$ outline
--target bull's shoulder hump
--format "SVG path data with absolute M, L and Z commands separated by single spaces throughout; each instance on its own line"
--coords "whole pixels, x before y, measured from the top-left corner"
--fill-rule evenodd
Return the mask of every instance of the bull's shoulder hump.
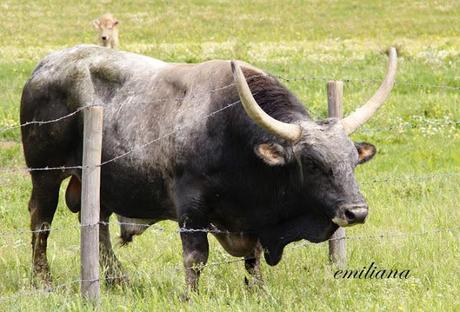
M 168 63 L 167 67 L 158 74 L 162 82 L 166 82 L 175 87 L 182 89 L 204 90 L 217 89 L 228 85 L 233 82 L 233 77 L 231 69 L 231 61 L 227 60 L 211 60 L 205 62 L 192 64 Z M 262 76 L 269 76 L 267 73 L 249 64 L 239 61 L 243 69 L 248 70 L 250 73 Z
M 212 77 L 213 84 L 224 83 L 233 77 L 231 69 L 231 61 L 227 60 L 211 60 L 205 62 L 194 64 L 170 64 L 170 66 L 166 72 L 176 74 L 173 76 L 180 76 L 186 79 L 196 81 L 210 81 L 210 77 Z M 242 68 L 263 76 L 267 76 L 269 75 L 262 70 L 244 62 L 238 61 Z
M 199 64 L 200 66 L 205 67 L 219 68 L 225 71 L 230 71 L 231 73 L 231 61 L 229 60 L 210 60 Z M 254 66 L 243 61 L 237 60 L 236 61 L 241 67 L 249 69 L 262 75 L 266 75 L 268 74 L 264 71 Z
M 174 65 L 158 59 L 147 56 L 129 52 L 120 52 L 125 58 L 125 59 L 136 63 L 140 65 L 138 66 L 143 66 L 150 69 L 161 69 L 170 66 Z
M 237 60 L 236 62 L 242 67 L 249 69 L 264 76 L 268 74 L 264 71 L 254 66 L 243 61 Z

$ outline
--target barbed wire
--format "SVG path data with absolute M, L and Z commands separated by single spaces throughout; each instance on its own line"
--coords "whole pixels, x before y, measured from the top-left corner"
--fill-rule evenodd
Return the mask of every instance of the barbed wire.
M 127 156 L 138 150 L 142 149 L 152 144 L 168 137 L 172 135 L 181 130 L 182 130 L 182 127 L 178 126 L 173 130 L 159 137 L 144 144 L 137 146 L 130 150 L 126 152 L 114 157 L 111 159 L 102 162 L 99 166 L 100 167 L 110 163 Z M 211 118 L 218 113 L 223 111 L 235 105 L 241 101 L 239 100 L 236 101 L 225 106 L 205 116 L 202 120 L 207 120 L 205 119 Z
M 52 287 L 52 289 L 40 288 L 33 288 L 29 290 L 20 290 L 15 292 L 14 294 L 6 296 L 0 296 L 0 302 L 12 300 L 27 296 L 35 295 L 39 294 L 46 295 L 53 295 L 57 291 L 73 284 L 79 283 L 82 281 L 80 280 L 74 280 L 69 282 Z
M 70 113 L 61 117 L 55 119 L 39 121 L 31 121 L 16 125 L 0 128 L 0 133 L 31 125 L 42 125 L 61 121 L 77 114 L 88 107 L 99 106 L 95 104 L 91 104 L 89 105 L 85 105 Z M 234 82 L 224 86 L 187 97 L 168 97 L 153 99 L 152 102 L 173 101 L 179 101 L 187 98 L 192 99 L 200 97 L 209 93 L 214 93 L 231 87 L 235 85 Z M 324 81 L 326 82 L 334 79 L 320 76 L 310 76 L 290 77 L 282 76 L 284 75 L 270 74 L 276 78 L 287 82 L 306 81 Z M 433 88 L 455 90 L 460 90 L 460 86 L 441 85 L 423 84 L 423 83 L 395 81 L 395 85 L 407 85 L 428 88 Z M 368 79 L 354 78 L 344 78 L 339 80 L 346 82 L 371 83 L 381 83 L 382 80 L 366 78 Z M 254 75 L 247 78 L 248 81 L 255 78 L 263 76 L 264 75 Z M 123 108 L 125 104 L 123 103 L 119 109 Z
M 29 121 L 21 124 L 0 128 L 0 133 L 32 125 L 39 125 L 39 126 L 52 123 L 58 122 L 76 115 L 87 108 L 97 106 L 104 106 L 100 104 L 90 104 L 80 107 L 74 111 L 65 115 L 54 119 L 38 121 Z M 224 90 L 235 86 L 235 82 L 210 90 L 205 91 L 200 93 L 193 94 L 189 96 L 177 97 L 169 97 L 155 98 L 148 102 L 149 104 L 168 101 L 175 101 L 175 102 L 187 99 L 190 100 L 198 98 Z M 261 74 L 259 75 L 253 75 L 248 77 L 246 81 L 250 81 L 256 78 L 265 76 Z M 120 111 L 124 106 L 127 101 L 124 101 L 117 110 Z M 148 103 L 140 101 L 135 104 Z M 187 110 L 192 108 L 188 108 L 177 113 L 179 113 Z
M 331 77 L 317 76 L 311 76 L 289 77 L 275 74 L 274 76 L 279 79 L 287 82 L 308 81 L 319 81 L 326 82 L 335 80 L 339 80 L 348 83 L 359 83 L 363 84 L 374 83 L 379 84 L 383 81 L 381 79 L 373 78 L 349 78 L 335 79 L 331 79 Z M 442 85 L 437 84 L 437 85 L 421 83 L 409 81 L 409 82 L 400 81 L 396 80 L 395 85 L 422 87 L 423 88 L 432 88 L 454 90 L 460 90 L 460 86 Z
M 419 232 L 401 232 L 385 233 L 372 235 L 362 236 L 347 236 L 335 238 L 331 238 L 326 241 L 349 240 L 381 240 L 391 238 L 402 238 L 414 236 L 421 236 L 446 232 L 452 233 L 456 233 L 460 234 L 460 226 L 455 228 L 440 228 L 431 230 L 427 230 Z M 308 242 L 303 242 L 297 245 L 308 244 L 313 244 Z
M 169 132 L 154 139 L 144 144 L 135 147 L 128 151 L 114 157 L 108 160 L 102 162 L 97 166 L 101 167 L 112 162 L 116 161 L 129 155 L 150 145 L 168 137 L 183 129 L 183 127 L 178 126 Z M 71 166 L 56 166 L 52 167 L 46 166 L 46 167 L 14 169 L 15 170 L 22 170 L 30 172 L 37 171 L 71 170 L 80 169 L 84 169 L 89 168 L 81 165 L 80 165 L 75 165 Z M 40 124 L 40 125 L 48 123 L 56 122 L 75 115 L 79 112 L 88 107 L 95 106 L 97 105 L 90 105 L 81 108 L 77 111 L 61 117 L 60 118 L 47 121 L 35 121 L 26 123 L 18 126 L 18 127 L 27 126 L 34 124 Z M 211 118 L 217 114 L 229 108 L 234 106 L 240 102 L 240 100 L 237 100 L 204 116 L 201 121 Z M 220 91 L 235 85 L 235 83 L 231 83 L 231 84 L 211 90 L 206 92 L 206 94 L 215 92 Z M 14 170 L 11 168 L 6 168 L 2 167 L 0 171 L 9 171 Z M 250 77 L 247 79 L 250 80 L 262 75 L 254 75 Z M 190 110 L 194 107 L 189 107 L 177 113 L 185 112 L 186 110 Z M 182 100 L 188 97 L 183 97 L 181 98 L 176 98 L 176 100 Z M 195 95 L 189 98 L 198 97 L 198 95 Z M 166 99 L 170 100 L 170 98 L 159 99 L 164 100 Z M 258 94 L 256 92 L 254 95 Z
M 164 139 L 183 129 L 179 126 L 173 130 L 150 141 L 141 145 L 135 147 L 130 150 L 105 161 L 103 161 L 97 166 L 101 167 L 107 164 L 127 156 L 146 147 Z M 72 165 L 74 166 L 35 167 L 37 168 L 19 167 L 1 167 L 0 172 L 17 171 L 24 171 L 28 172 L 39 171 L 55 171 L 74 170 L 76 169 L 81 170 L 87 168 L 81 165 Z M 422 125 L 417 125 L 407 124 L 405 125 L 396 125 L 385 128 L 368 128 L 360 129 L 359 131 L 365 134 L 372 134 L 378 132 L 397 130 L 399 135 L 402 130 L 422 128 Z M 241 102 L 238 100 L 205 116 L 203 120 L 211 118 L 216 114 L 229 108 Z M 443 125 L 460 125 L 460 120 L 447 120 Z M 442 120 L 436 119 L 435 121 L 444 121 Z
M 460 171 L 454 171 L 450 172 L 439 172 L 420 174 L 391 173 L 377 177 L 365 177 L 365 180 L 359 184 L 369 184 L 386 182 L 393 181 L 397 182 L 408 181 L 418 181 L 439 178 L 449 178 L 453 177 L 460 176 Z M 35 168 L 38 170 L 65 170 L 71 168 L 77 168 L 82 169 L 82 166 L 70 166 L 72 167 L 67 167 Z M 28 168 L 14 167 L 10 168 L 0 168 L 0 171 L 8 171 L 12 172 L 21 171 L 28 171 Z
M 58 118 L 54 119 L 39 121 L 29 121 L 22 124 L 16 125 L 11 126 L 3 128 L 0 128 L 0 133 L 15 129 L 24 127 L 32 125 L 37 125 L 39 126 L 52 123 L 58 122 L 63 120 L 74 116 L 80 112 L 87 108 L 97 106 L 101 106 L 99 105 L 87 105 L 80 107 L 73 112 L 70 113 Z
M 399 124 L 394 124 L 386 127 L 361 128 L 357 131 L 366 133 L 373 132 L 377 132 L 397 130 L 413 129 L 417 129 L 423 127 L 433 125 L 439 125 L 443 126 L 448 125 L 460 125 L 460 120 L 455 120 L 439 118 L 435 118 L 421 119 L 423 116 L 414 115 L 413 118 L 418 118 L 421 120 L 401 120 Z M 24 126 L 28 126 L 34 124 L 40 125 L 59 121 L 73 116 L 77 113 L 86 108 L 91 107 L 98 106 L 100 105 L 87 105 L 76 111 L 70 114 L 64 116 L 57 119 L 45 121 L 36 121 L 30 122 L 20 125 L 0 129 L 0 132 L 5 129 L 8 130 Z M 181 113 L 185 111 L 183 110 L 178 112 Z
M 398 176 L 388 175 L 375 178 L 375 177 L 368 178 L 368 180 L 364 180 L 363 183 L 366 184 L 380 183 L 394 181 L 392 182 L 400 181 L 398 182 L 404 181 L 408 181 L 412 182 L 415 181 L 426 180 L 441 177 L 445 178 L 456 177 L 460 177 L 460 172 L 439 172 L 435 173 L 426 174 L 412 175 L 400 175 Z
M 0 232 L 0 238 L 8 235 L 25 234 L 29 234 L 49 232 L 60 231 L 70 228 L 79 228 L 92 227 L 98 225 L 104 225 L 131 226 L 140 227 L 151 228 L 160 232 L 166 232 L 165 228 L 152 224 L 147 224 L 131 222 L 123 222 L 117 221 L 111 222 L 102 221 L 92 224 L 88 224 L 63 227 L 53 228 L 49 228 L 33 230 L 29 229 L 21 229 L 9 231 L 4 231 Z M 175 234 L 182 233 L 195 233 L 200 232 L 222 234 L 250 234 L 255 232 L 243 232 L 239 231 L 235 232 L 218 229 L 214 227 L 212 228 L 180 228 L 174 231 Z
M 34 288 L 27 290 L 16 291 L 14 294 L 5 296 L 0 296 L 0 302 L 5 301 L 11 300 L 26 296 L 33 295 L 41 294 L 46 295 L 52 295 L 56 293 L 60 290 L 75 284 L 79 284 L 83 282 L 94 282 L 99 281 L 99 282 L 119 280 L 129 280 L 128 284 L 132 282 L 133 276 L 140 278 L 144 277 L 151 278 L 151 274 L 145 272 L 139 271 L 133 271 L 126 274 L 114 275 L 110 276 L 106 276 L 94 279 L 87 279 L 75 278 L 68 282 L 54 286 L 50 289 L 46 289 Z M 217 267 L 224 265 L 243 262 L 246 258 L 239 258 L 233 259 L 229 258 L 225 258 L 225 259 L 218 261 L 209 262 L 205 264 L 200 264 L 195 266 L 202 270 L 206 268 Z M 163 267 L 163 271 L 168 271 L 176 273 L 185 270 L 182 264 L 178 264 L 167 267 Z
M 327 241 L 346 240 L 381 240 L 404 237 L 421 236 L 440 233 L 460 233 L 460 227 L 455 228 L 441 228 L 415 232 L 389 232 L 371 235 L 348 236 L 328 239 Z M 87 108 L 99 105 L 92 104 L 83 106 L 68 114 L 55 119 L 39 121 L 31 121 L 16 125 L 0 128 L 0 134 L 12 130 L 33 125 L 40 126 L 58 122 L 73 117 Z M 170 136 L 181 130 L 183 127 L 177 127 L 169 132 L 110 159 L 102 162 L 97 166 L 101 167 L 125 157 L 135 152 Z M 191 233 L 232 234 L 242 235 L 255 233 L 251 231 L 245 232 L 233 232 L 220 230 L 216 228 L 180 228 L 171 232 L 174 236 L 180 233 Z M 163 232 L 167 232 L 165 228 L 153 225 L 128 222 L 106 222 L 102 221 L 94 224 L 83 224 L 74 227 L 78 229 L 100 225 L 132 226 L 149 228 Z M 397 180 L 409 180 L 413 179 L 424 180 L 440 177 L 449 177 L 460 176 L 460 172 L 445 172 L 439 173 L 396 177 Z M 74 226 L 61 227 L 33 230 L 20 229 L 16 231 L 8 231 L 0 232 L 0 236 L 37 233 L 66 230 Z M 435 88 L 456 91 L 460 91 L 460 86 L 436 85 L 396 81 L 395 85 L 404 85 L 425 88 Z M 34 168 L 14 168 L 14 170 L 37 171 L 64 170 L 75 170 L 87 168 L 81 165 L 65 166 Z M 188 97 L 164 98 L 155 99 L 155 101 L 179 101 L 187 98 L 191 99 L 206 95 L 234 86 L 235 82 L 222 87 Z M 39 290 L 35 289 L 30 291 L 19 291 L 10 296 L 0 296 L 0 302 L 40 293 L 51 294 L 48 290 Z M 330 81 L 330 78 L 322 77 L 295 77 L 291 78 L 278 75 L 274 76 L 287 82 L 306 81 L 316 80 L 321 81 Z M 363 132 L 372 132 L 408 129 L 415 129 L 419 125 L 398 125 L 387 128 L 362 129 Z M 201 269 L 210 267 L 242 262 L 244 258 L 228 259 L 208 263 L 200 266 Z M 100 281 L 100 278 L 88 280 L 76 279 L 53 287 L 54 292 L 78 283 Z M 341 81 L 347 82 L 370 83 L 381 83 L 381 80 L 373 79 L 345 78 Z M 237 104 L 239 100 L 223 107 L 207 115 L 203 119 L 211 118 L 215 115 Z M 386 182 L 395 180 L 394 176 L 375 178 L 365 183 Z M 113 280 L 127 277 L 123 275 L 105 277 L 104 280 Z M 309 242 L 302 242 L 292 245 L 297 248 L 313 244 Z M 456 120 L 448 120 L 446 124 L 459 125 L 460 121 Z M 180 266 L 176 265 L 170 268 L 178 271 Z M 141 276 L 140 272 L 134 272 L 136 276 Z M 124 102 L 119 109 L 124 108 Z M 255 76 L 247 78 L 249 80 Z
M 39 294 L 48 295 L 56 294 L 60 290 L 75 284 L 85 282 L 89 282 L 117 280 L 125 280 L 129 279 L 131 284 L 133 275 L 139 278 L 141 277 L 151 277 L 151 275 L 140 271 L 134 271 L 127 274 L 123 274 L 103 277 L 101 278 L 84 280 L 80 278 L 76 278 L 68 282 L 54 286 L 50 289 L 36 289 L 16 291 L 14 294 L 5 296 L 0 296 L 0 302 L 5 301 L 12 300 L 26 296 Z M 347 236 L 339 238 L 332 238 L 327 241 L 346 240 L 381 240 L 389 238 L 397 238 L 415 236 L 423 236 L 431 234 L 450 233 L 460 234 L 460 227 L 454 228 L 441 228 L 416 232 L 402 232 L 386 233 L 364 236 Z M 204 264 L 196 265 L 202 270 L 206 268 L 215 267 L 242 262 L 246 260 L 245 258 L 226 258 L 219 261 L 215 261 Z M 163 269 L 163 271 L 174 271 L 174 273 L 183 270 L 183 265 L 178 264 Z M 312 245 L 313 243 L 302 241 L 291 245 L 291 249 L 295 249 Z
M 116 275 L 101 277 L 103 278 L 89 279 L 85 280 L 80 278 L 76 278 L 68 282 L 54 286 L 50 289 L 34 289 L 23 291 L 18 291 L 11 295 L 7 296 L 0 296 L 0 302 L 11 300 L 26 296 L 40 294 L 46 295 L 61 294 L 57 291 L 78 283 L 87 282 L 123 280 L 129 280 L 128 284 L 133 282 L 132 277 L 134 276 L 137 278 L 148 277 L 150 279 L 151 275 L 145 272 L 139 271 L 134 271 L 127 274 Z M 434 233 L 434 234 L 446 232 L 455 233 L 460 233 L 460 228 L 448 228 L 446 229 L 436 229 L 428 231 L 406 233 L 398 232 L 391 235 L 387 233 L 368 236 L 358 236 L 329 239 L 329 241 L 337 240 L 366 239 L 384 239 L 389 237 L 393 238 L 398 237 L 407 237 L 409 233 L 412 236 L 422 236 Z M 245 258 L 225 258 L 227 259 L 196 265 L 201 270 L 208 268 L 231 264 L 240 263 L 246 260 Z M 172 271 L 176 273 L 183 270 L 183 265 L 174 265 L 163 269 L 163 271 Z M 293 245 L 291 249 L 306 247 L 314 243 L 306 242 L 302 242 Z
M 179 126 L 175 128 L 175 129 L 148 142 L 138 146 L 136 146 L 128 151 L 114 157 L 108 160 L 102 162 L 96 166 L 101 167 L 112 162 L 116 161 L 129 155 L 150 145 L 168 137 L 183 129 L 183 127 Z M 0 168 L 0 171 L 4 171 L 21 170 L 30 172 L 37 171 L 69 170 L 80 169 L 85 169 L 89 166 L 75 165 L 73 166 L 39 167 L 37 168 Z M 202 120 L 205 120 L 211 118 L 217 114 L 238 104 L 240 100 L 231 103 L 206 115 Z
M 135 146 L 134 148 L 101 163 L 99 166 L 103 166 L 110 163 L 127 156 L 150 145 L 168 137 L 174 134 L 182 129 L 182 127 L 176 127 L 175 129 L 148 142 L 139 146 Z M 55 119 L 40 121 L 30 121 L 23 124 L 8 127 L 0 129 L 0 133 L 13 129 L 33 125 L 42 125 L 61 121 L 74 116 L 78 113 L 89 107 L 97 106 L 99 105 L 86 105 L 66 115 Z M 87 168 L 81 165 L 63 166 L 50 166 L 34 168 L 9 168 L 1 167 L 0 171 L 13 171 L 22 170 L 30 172 L 37 171 L 49 171 L 80 170 Z M 375 129 L 363 129 L 363 133 L 370 133 L 378 131 L 386 131 L 406 129 L 413 129 L 418 127 L 417 125 L 409 124 L 398 125 L 387 128 Z M 231 87 L 235 85 L 234 82 L 224 86 L 201 93 L 203 94 L 198 93 L 188 97 L 190 99 L 197 98 L 206 94 L 211 94 Z M 240 102 L 239 100 L 238 100 L 211 113 L 204 117 L 203 120 L 213 117 L 214 115 L 231 107 Z M 311 79 L 325 79 L 322 77 L 306 77 L 288 78 L 281 76 L 275 76 L 281 79 L 288 81 Z M 188 96 L 172 98 L 168 97 L 155 99 L 154 101 L 169 101 L 173 100 L 177 101 L 186 99 Z M 454 120 L 456 121 L 446 121 L 450 124 L 458 125 L 460 121 Z M 250 80 L 263 75 L 253 75 L 247 79 Z M 374 82 L 374 80 L 364 80 L 360 79 L 359 81 L 370 81 Z M 119 107 L 118 111 L 122 109 L 124 104 Z M 349 81 L 354 81 L 354 79 L 346 79 Z M 192 109 L 190 107 L 185 109 Z
M 382 128 L 374 127 L 371 129 L 382 130 L 390 130 L 397 129 L 403 127 L 416 128 L 425 126 L 436 125 L 456 125 L 460 124 L 460 120 L 454 119 L 450 119 L 448 115 L 443 118 L 427 118 L 422 115 L 410 115 L 407 119 L 397 118 L 397 123 L 391 125 L 387 127 Z M 365 127 L 360 129 L 366 129 Z
M 0 236 L 4 237 L 8 235 L 27 234 L 60 231 L 67 229 L 80 229 L 88 227 L 93 227 L 99 225 L 131 226 L 149 228 L 164 233 L 168 233 L 166 229 L 157 225 L 153 225 L 133 222 L 118 222 L 120 221 L 109 222 L 101 221 L 96 223 L 92 224 L 68 226 L 64 227 L 40 229 L 36 230 L 25 229 L 21 229 L 13 231 L 6 231 L 0 232 Z M 394 237 L 418 235 L 423 235 L 433 233 L 444 232 L 442 231 L 451 232 L 460 231 L 460 227 L 455 228 L 441 228 L 419 232 L 396 232 L 392 233 L 388 232 L 386 233 L 367 236 L 351 236 L 345 238 L 348 240 L 361 240 Z M 243 231 L 235 231 L 221 230 L 211 225 L 211 227 L 203 228 L 189 228 L 181 227 L 175 230 L 169 231 L 170 234 L 176 235 L 182 233 L 208 233 L 213 234 L 236 235 L 254 235 L 258 232 L 249 230 Z M 344 238 L 331 238 L 325 241 L 340 240 Z
M 454 233 L 460 233 L 460 228 L 444 228 L 440 229 L 427 230 L 420 232 L 389 232 L 380 234 L 361 236 L 349 236 L 338 238 L 332 238 L 327 241 L 342 240 L 381 240 L 395 238 L 418 236 L 447 232 Z M 444 172 L 440 173 L 396 177 L 392 176 L 380 178 L 375 178 L 365 183 L 384 182 L 396 180 L 425 180 L 440 177 L 450 177 L 459 176 L 460 172 Z M 0 128 L 0 133 L 23 127 L 34 125 L 43 125 L 58 122 L 74 116 L 85 109 L 96 105 L 87 105 L 79 108 L 73 112 L 55 119 L 39 121 L 31 121 L 18 125 Z M 102 162 L 99 166 L 103 166 L 129 155 L 152 144 L 168 137 L 181 130 L 182 126 L 177 128 L 146 143 L 135 147 L 124 153 Z M 233 232 L 220 230 L 216 228 L 203 228 L 199 229 L 189 228 L 180 228 L 171 232 L 174 236 L 180 233 L 193 233 L 200 232 L 205 233 L 229 235 L 233 234 L 242 235 L 255 233 L 250 231 L 244 232 Z M 162 232 L 166 232 L 165 228 L 154 225 L 125 222 L 97 222 L 99 223 L 74 226 L 77 229 L 99 225 L 131 226 L 148 228 Z M 65 226 L 34 230 L 24 229 L 0 232 L 0 236 L 15 235 L 67 230 L 74 227 Z M 7 168 L 5 169 L 32 171 L 65 170 L 85 169 L 80 165 L 66 166 L 35 168 Z M 419 125 L 406 124 L 377 129 L 362 129 L 363 132 L 370 131 L 386 131 L 417 128 Z M 414 83 L 395 82 L 401 85 L 411 85 L 420 87 L 439 88 L 454 90 L 460 90 L 460 87 L 443 85 L 430 85 Z M 322 80 L 327 81 L 331 80 L 324 77 L 304 77 L 288 78 L 281 76 L 274 76 L 280 79 L 288 82 L 310 80 Z M 240 262 L 246 260 L 243 258 L 236 259 L 227 259 L 215 262 L 211 262 L 205 265 L 201 266 L 202 268 Z M 27 292 L 18 292 L 12 296 L 6 296 L 0 297 L 0 301 L 25 296 L 29 294 L 35 294 L 40 291 L 35 290 Z M 203 119 L 211 118 L 215 115 L 241 102 L 238 100 L 223 107 L 205 116 Z M 375 79 L 359 79 L 349 78 L 342 80 L 346 82 L 373 83 L 380 83 L 380 80 Z M 56 286 L 52 289 L 57 290 L 76 283 L 80 283 L 86 280 L 74 279 L 67 283 Z M 154 100 L 156 101 L 178 101 L 186 99 L 187 97 L 178 97 L 176 98 L 160 98 Z M 231 84 L 212 90 L 206 92 L 206 94 L 217 92 L 235 85 L 235 82 Z M 460 121 L 456 120 L 440 120 L 444 123 L 458 125 Z M 308 242 L 303 242 L 292 245 L 295 247 L 300 247 L 312 244 Z M 108 277 L 105 279 L 118 279 L 126 277 L 124 275 Z M 203 96 L 203 94 L 197 94 L 188 97 L 190 99 L 196 97 Z M 45 289 L 42 293 L 49 293 Z M 98 281 L 98 279 L 85 281 Z M 119 109 L 123 109 L 124 103 Z M 178 270 L 177 266 L 172 269 Z

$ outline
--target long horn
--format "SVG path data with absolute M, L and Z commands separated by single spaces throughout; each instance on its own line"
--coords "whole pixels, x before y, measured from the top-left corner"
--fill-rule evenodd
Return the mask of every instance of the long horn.
M 355 111 L 342 120 L 343 127 L 348 135 L 352 133 L 369 120 L 382 105 L 390 93 L 394 85 L 397 67 L 397 54 L 396 50 L 393 46 L 389 51 L 389 59 L 387 72 L 384 80 L 379 88 L 373 96 L 363 105 Z
M 247 114 L 257 125 L 274 135 L 289 141 L 295 141 L 299 139 L 301 135 L 301 129 L 299 125 L 292 124 L 279 121 L 273 118 L 263 111 L 254 98 L 240 67 L 237 62 L 231 61 L 232 72 L 241 102 Z

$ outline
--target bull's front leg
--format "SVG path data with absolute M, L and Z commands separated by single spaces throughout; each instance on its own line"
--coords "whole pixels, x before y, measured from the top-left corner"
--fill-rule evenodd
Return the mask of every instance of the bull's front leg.
M 198 291 L 198 283 L 201 272 L 208 259 L 209 247 L 207 236 L 207 231 L 196 231 L 199 229 L 207 229 L 209 225 L 207 210 L 202 191 L 203 187 L 200 180 L 185 172 L 181 177 L 176 180 L 175 189 L 176 189 L 175 196 L 176 211 L 180 228 L 180 233 L 183 251 L 183 262 L 185 269 L 185 277 L 187 288 L 187 293 L 184 299 L 187 299 L 189 291 Z
M 208 259 L 209 250 L 209 246 L 206 232 L 201 232 L 187 231 L 197 229 L 188 225 L 184 226 L 181 226 L 181 237 L 183 252 L 183 261 L 185 269 L 185 278 L 187 287 L 187 291 L 198 291 L 198 283 L 201 272 Z
M 245 276 L 245 282 L 247 286 L 251 289 L 251 288 L 263 286 L 263 280 L 260 265 L 260 260 L 262 252 L 263 251 L 260 242 L 257 242 L 254 249 L 253 254 L 249 256 L 245 256 L 245 268 L 249 275 L 249 279 Z

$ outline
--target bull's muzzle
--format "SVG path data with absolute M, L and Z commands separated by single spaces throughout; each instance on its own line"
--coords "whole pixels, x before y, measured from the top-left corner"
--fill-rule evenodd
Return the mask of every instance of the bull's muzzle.
M 357 224 L 361 224 L 365 222 L 368 214 L 368 206 L 365 204 L 356 204 L 352 205 L 344 205 L 340 206 L 337 216 L 332 219 L 333 222 L 342 227 L 349 226 Z

